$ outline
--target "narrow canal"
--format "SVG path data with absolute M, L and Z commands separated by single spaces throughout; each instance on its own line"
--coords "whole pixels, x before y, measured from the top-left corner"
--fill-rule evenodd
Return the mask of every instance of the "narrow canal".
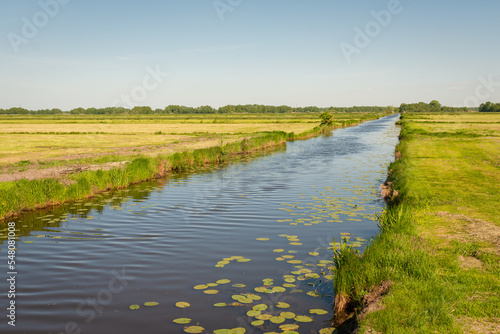
M 330 272 L 333 241 L 345 236 L 361 250 L 378 231 L 376 217 L 385 207 L 379 195 L 379 185 L 384 182 L 398 139 L 397 114 L 354 127 L 336 130 L 329 136 L 288 143 L 285 149 L 196 174 L 172 176 L 168 179 L 140 184 L 125 190 L 103 194 L 91 200 L 77 202 L 46 211 L 27 214 L 15 221 L 18 235 L 16 297 L 17 327 L 8 327 L 5 315 L 0 325 L 0 333 L 181 333 L 185 332 L 226 333 L 222 329 L 241 328 L 230 333 L 252 333 L 281 332 L 290 328 L 299 333 L 316 333 L 329 325 L 332 316 L 333 294 Z M 1 299 L 4 312 L 7 305 L 7 284 L 3 278 Z M 1 259 L 7 259 L 6 230 L 4 230 L 0 253 Z

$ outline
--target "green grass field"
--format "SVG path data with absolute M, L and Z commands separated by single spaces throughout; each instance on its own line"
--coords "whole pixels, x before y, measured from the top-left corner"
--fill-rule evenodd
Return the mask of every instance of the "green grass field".
M 403 157 L 392 165 L 390 179 L 400 195 L 380 219 L 381 233 L 361 257 L 353 256 L 349 263 L 351 271 L 341 270 L 336 273 L 340 282 L 339 291 L 354 300 L 354 304 L 360 305 L 363 297 L 370 289 L 383 281 L 391 281 L 393 285 L 386 296 L 382 299 L 381 310 L 369 314 L 361 320 L 361 333 L 372 331 L 387 333 L 500 333 L 500 209 L 500 192 L 498 186 L 500 182 L 500 114 L 467 113 L 454 115 L 403 114 L 402 140 L 398 148 Z

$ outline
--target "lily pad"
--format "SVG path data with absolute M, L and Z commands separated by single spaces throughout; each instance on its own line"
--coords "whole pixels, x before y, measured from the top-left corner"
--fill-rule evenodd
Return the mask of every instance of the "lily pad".
M 318 292 L 314 291 L 311 291 L 307 292 L 307 295 L 314 297 L 319 297 L 320 295 Z
M 257 319 L 260 320 L 269 320 L 274 316 L 270 314 L 261 314 L 254 317 Z
M 328 311 L 321 309 L 310 309 L 309 313 L 314 314 L 323 315 L 328 313 Z
M 190 306 L 190 304 L 186 302 L 178 302 L 174 305 L 176 305 L 176 307 L 181 308 L 186 308 Z
M 256 320 L 250 323 L 252 324 L 250 325 L 255 326 L 260 326 L 264 324 L 264 321 L 262 320 Z
M 214 287 L 219 285 L 216 283 L 207 283 L 206 285 L 209 287 Z
M 204 290 L 203 292 L 206 294 L 211 294 L 209 295 L 217 294 L 220 292 L 217 290 Z
M 270 319 L 270 322 L 277 324 L 283 323 L 286 319 L 280 316 L 275 316 Z
M 205 329 L 203 327 L 199 326 L 191 326 L 184 328 L 184 332 L 189 333 L 195 334 L 198 333 L 202 333 Z
M 253 317 L 254 317 L 262 313 L 260 312 L 262 311 L 253 310 L 248 311 L 246 314 L 248 315 L 246 316 Z
M 238 259 L 237 262 L 247 262 L 251 261 L 251 259 L 245 258 L 241 259 Z
M 208 285 L 201 284 L 203 285 L 197 285 L 193 287 L 193 289 L 198 290 L 202 290 L 208 288 Z
M 145 302 L 144 305 L 147 306 L 155 306 L 159 304 L 158 302 L 151 301 L 149 302 Z
M 213 305 L 216 307 L 224 307 L 228 305 L 225 303 L 217 303 Z
M 215 282 L 218 284 L 227 284 L 231 282 L 229 279 L 221 279 Z
M 291 306 L 287 303 L 281 302 L 278 302 L 275 306 L 278 308 L 288 308 Z
M 309 255 L 313 256 L 317 256 L 320 254 L 317 252 L 309 252 Z
M 259 305 L 255 305 L 253 308 L 253 310 L 259 311 L 263 311 L 267 309 L 269 307 L 265 304 L 257 304 Z
M 218 330 L 214 330 L 213 333 L 216 334 L 228 334 L 229 329 L 216 329 Z
M 313 319 L 307 316 L 298 316 L 294 318 L 295 321 L 300 322 L 312 322 L 313 320 Z
M 302 262 L 302 260 L 288 260 L 287 262 L 291 264 L 301 264 Z
M 179 319 L 174 319 L 173 322 L 177 324 L 188 324 L 190 323 L 192 319 L 186 318 L 177 318 Z
M 275 287 L 273 287 L 272 290 L 274 292 L 284 292 L 287 290 L 283 287 L 277 286 Z
M 296 317 L 295 313 L 291 312 L 282 312 L 281 311 L 280 316 L 286 319 L 292 319 Z
M 284 325 L 280 325 L 280 329 L 283 331 L 292 331 L 297 329 L 300 327 L 296 324 L 282 324 Z
M 228 333 L 229 334 L 242 334 L 246 333 L 246 329 L 242 327 L 237 327 L 239 328 L 234 328 L 229 330 Z
M 267 238 L 256 238 L 256 240 L 261 241 L 268 241 L 271 239 Z
M 243 288 L 247 286 L 244 284 L 236 283 L 238 284 L 233 284 L 232 286 L 236 288 Z
M 273 252 L 278 253 L 284 252 L 284 249 L 274 249 Z
M 128 307 L 132 310 L 136 310 L 140 308 L 140 306 L 136 304 L 132 305 L 131 305 Z

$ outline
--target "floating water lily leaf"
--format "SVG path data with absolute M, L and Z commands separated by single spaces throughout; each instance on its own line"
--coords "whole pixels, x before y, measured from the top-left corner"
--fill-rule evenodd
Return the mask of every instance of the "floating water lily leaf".
M 251 259 L 245 258 L 241 259 L 238 259 L 237 262 L 247 262 L 251 261 Z
M 280 316 L 275 316 L 270 319 L 270 322 L 277 324 L 283 323 L 286 319 Z
M 294 278 L 285 278 L 285 282 L 290 283 L 292 283 L 296 281 L 296 279 Z
M 319 332 L 319 334 L 332 334 L 334 333 L 336 329 L 334 328 L 322 328 Z
M 232 282 L 228 279 L 221 279 L 215 282 L 218 284 L 226 284 Z
M 195 334 L 198 333 L 202 333 L 205 329 L 203 327 L 199 326 L 191 326 L 184 328 L 184 332 L 189 333 Z
M 261 297 L 255 294 L 246 294 L 246 297 L 251 299 L 254 300 L 260 300 L 261 298 Z
M 244 284 L 236 283 L 238 284 L 233 284 L 232 286 L 236 288 L 243 288 L 247 286 Z
M 225 303 L 217 303 L 213 305 L 216 307 L 224 307 L 228 305 Z
M 147 306 L 155 306 L 159 304 L 160 303 L 152 301 L 150 302 L 145 302 L 144 305 Z
M 284 249 L 274 249 L 273 252 L 278 253 L 284 252 Z
M 287 262 L 291 264 L 298 264 L 302 263 L 302 260 L 288 260 Z
M 296 246 L 301 245 L 302 245 L 302 243 L 298 242 L 291 242 L 288 244 L 293 245 L 298 245 Z
M 128 307 L 132 310 L 136 310 L 140 308 L 140 306 L 136 304 L 132 305 L 131 305 Z
M 257 287 L 253 289 L 257 292 L 264 293 L 267 291 L 267 288 L 263 287 Z
M 239 328 L 234 328 L 229 330 L 228 333 L 229 334 L 242 334 L 246 333 L 246 329 L 242 327 L 237 327 Z
M 328 313 L 328 311 L 321 309 L 310 309 L 309 313 L 314 314 L 323 315 Z
M 272 290 L 274 292 L 284 292 L 287 290 L 283 287 L 277 286 L 275 287 L 273 287 Z
M 294 253 L 298 253 L 298 251 L 294 250 L 289 250 L 288 253 L 292 253 L 290 254 Z
M 295 330 L 299 328 L 299 325 L 295 324 L 282 324 L 284 325 L 280 325 L 280 329 L 283 331 L 291 331 Z
M 186 302 L 178 302 L 174 305 L 176 305 L 176 307 L 181 308 L 186 308 L 190 306 L 190 304 Z
M 283 258 L 290 259 L 292 259 L 296 256 L 290 255 L 282 255 Z
M 264 304 L 257 304 L 259 305 L 255 305 L 253 308 L 253 310 L 259 311 L 263 311 L 267 309 L 268 307 L 268 305 Z
M 294 284 L 286 283 L 282 285 L 284 286 L 283 287 L 289 288 L 293 288 L 297 286 Z
M 228 334 L 229 329 L 216 329 L 218 330 L 214 330 L 213 333 L 216 334 Z
M 173 322 L 177 324 L 189 324 L 191 321 L 191 319 L 187 318 L 177 318 L 179 319 L 174 319 Z
M 256 240 L 261 241 L 268 241 L 271 239 L 267 238 L 256 238 Z
M 216 283 L 207 283 L 206 285 L 209 287 L 214 287 L 219 285 Z
M 320 254 L 317 252 L 309 252 L 309 255 L 313 256 L 317 256 Z
M 250 323 L 252 324 L 250 325 L 255 326 L 260 326 L 264 324 L 264 321 L 262 320 L 256 320 Z
M 282 257 L 277 257 L 276 260 L 279 261 L 283 261 L 286 260 Z
M 275 306 L 279 308 L 288 308 L 291 306 L 287 303 L 281 302 L 278 302 Z
M 242 256 L 231 256 L 231 259 L 234 259 L 232 260 L 237 259 L 235 260 L 240 259 L 244 259 L 244 257 Z
M 273 316 L 270 314 L 261 314 L 259 315 L 258 315 L 254 318 L 261 320 L 270 320 Z
M 298 316 L 294 318 L 295 321 L 300 322 L 312 322 L 313 320 L 313 319 L 307 316 Z
M 286 319 L 291 319 L 295 318 L 296 315 L 292 312 L 282 312 L 281 311 L 280 316 Z
M 197 285 L 193 287 L 193 289 L 198 290 L 202 290 L 208 288 L 208 285 Z
M 318 263 L 325 264 L 333 264 L 333 261 L 329 260 L 319 260 Z
M 262 313 L 260 312 L 262 311 L 253 310 L 248 311 L 246 314 L 248 315 L 246 316 L 253 317 L 254 317 Z
M 320 295 L 318 292 L 314 291 L 311 291 L 307 292 L 307 295 L 315 297 L 319 297 Z
M 210 294 L 211 295 L 216 294 L 220 291 L 216 290 L 204 290 L 203 292 L 206 294 Z

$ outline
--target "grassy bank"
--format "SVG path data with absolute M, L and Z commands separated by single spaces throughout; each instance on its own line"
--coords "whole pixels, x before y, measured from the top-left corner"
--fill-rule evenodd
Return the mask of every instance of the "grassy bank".
M 498 205 L 500 201 L 499 144 L 500 114 L 485 115 L 468 113 L 459 115 L 438 115 L 404 114 L 400 144 L 397 149 L 402 157 L 390 166 L 389 180 L 399 195 L 393 198 L 380 220 L 380 233 L 360 256 L 346 246 L 335 255 L 340 266 L 334 275 L 338 306 L 347 305 L 347 313 L 353 310 L 358 319 L 361 334 L 372 330 L 385 333 L 491 333 L 500 331 L 500 226 Z M 381 302 L 376 302 L 377 296 L 386 293 Z M 368 307 L 376 311 L 368 313 L 362 309 Z
M 245 137 L 241 140 L 215 146 L 184 151 L 166 155 L 160 154 L 153 157 L 142 156 L 134 159 L 123 167 L 118 167 L 107 170 L 87 171 L 70 175 L 63 180 L 55 178 L 49 178 L 38 180 L 23 180 L 0 183 L 0 217 L 4 219 L 11 217 L 23 211 L 59 204 L 65 202 L 93 196 L 98 193 L 112 189 L 123 188 L 135 183 L 163 176 L 173 171 L 194 171 L 199 168 L 228 162 L 232 157 L 242 154 L 246 154 L 270 147 L 284 144 L 287 140 L 296 140 L 309 138 L 327 132 L 334 128 L 358 124 L 364 120 L 376 118 L 381 115 L 365 114 L 357 119 L 345 120 L 330 127 L 317 126 L 297 134 L 293 132 L 276 131 L 264 133 L 260 132 L 250 137 Z

